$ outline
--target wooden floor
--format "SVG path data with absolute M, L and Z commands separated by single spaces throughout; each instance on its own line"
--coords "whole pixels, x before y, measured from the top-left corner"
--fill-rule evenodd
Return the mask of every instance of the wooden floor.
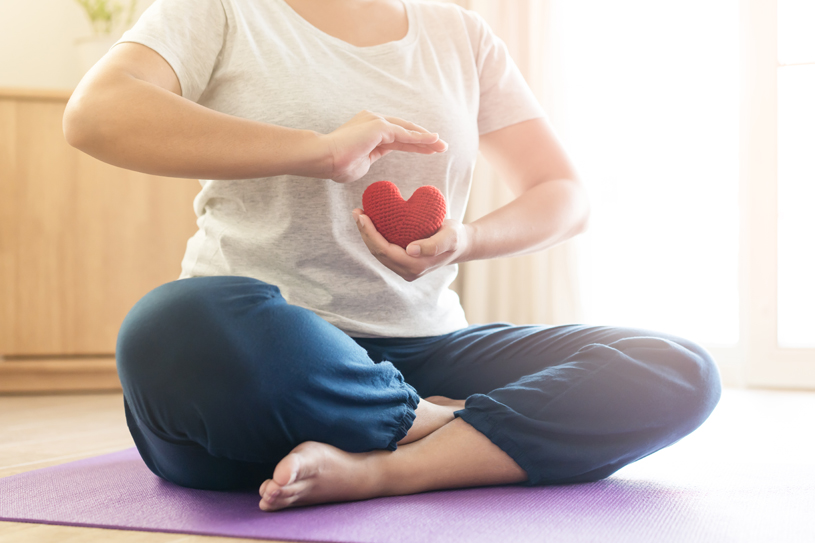
M 27 471 L 120 450 L 134 446 L 126 426 L 122 404 L 122 395 L 113 394 L 35 396 L 0 396 L 0 478 Z M 251 540 L 228 538 L 46 525 L 26 523 L 0 522 L 0 543 L 94 543 L 99 542 L 148 543 L 225 543 Z
M 815 414 L 815 393 L 728 389 L 710 419 L 698 430 L 677 444 L 624 468 L 618 474 L 656 480 L 707 480 L 728 469 L 741 457 L 749 453 L 753 459 L 754 472 L 762 472 L 761 462 L 766 463 L 770 474 L 779 461 L 787 464 L 798 473 L 812 473 L 815 434 L 811 430 Z M 37 396 L 0 396 L 0 477 L 133 447 L 124 418 L 121 393 L 115 394 Z M 159 542 L 212 543 L 246 541 L 241 539 L 43 525 L 24 523 L 0 522 L 0 543 L 127 542 Z

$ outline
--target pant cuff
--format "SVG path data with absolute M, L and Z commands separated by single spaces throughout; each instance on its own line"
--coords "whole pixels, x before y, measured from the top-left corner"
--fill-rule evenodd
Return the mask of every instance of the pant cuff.
M 467 406 L 463 410 L 455 411 L 454 416 L 462 419 L 488 438 L 491 442 L 497 446 L 515 461 L 527 474 L 529 480 L 524 484 L 531 485 L 541 484 L 536 468 L 536 464 L 527 454 L 523 447 L 519 446 L 503 429 L 506 424 L 505 417 L 498 414 L 490 413 L 478 408 Z M 467 403 L 471 403 L 472 399 L 484 400 L 500 409 L 506 407 L 487 396 L 478 394 L 468 398 Z
M 415 421 L 416 415 L 415 411 L 417 409 L 420 397 L 412 386 L 402 381 L 407 397 L 403 414 L 398 424 L 395 435 L 386 448 L 387 450 L 392 451 L 397 450 L 397 443 L 405 437 Z

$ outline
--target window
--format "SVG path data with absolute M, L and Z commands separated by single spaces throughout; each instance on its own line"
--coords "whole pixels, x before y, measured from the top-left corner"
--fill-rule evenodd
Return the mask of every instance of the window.
M 591 228 L 584 241 L 585 257 L 580 265 L 589 323 L 637 326 L 673 333 L 710 345 L 737 345 L 739 336 L 738 263 L 739 231 L 738 187 L 739 73 L 738 0 L 690 0 L 683 2 L 565 0 L 558 3 L 556 16 L 562 24 L 561 51 L 563 63 L 564 138 L 590 188 L 594 202 Z
M 649 2 L 645 0 L 552 0 L 562 64 L 559 95 L 565 108 L 558 127 L 593 193 L 593 224 L 582 244 L 586 256 L 581 264 L 588 322 L 650 328 L 681 335 L 702 343 L 714 352 L 727 381 L 763 386 L 815 388 L 815 33 L 815 3 L 810 0 L 688 0 L 684 2 Z
M 815 31 L 815 3 L 811 0 L 779 0 L 778 7 L 778 257 L 778 341 L 779 347 L 815 347 L 815 214 L 812 209 L 815 204 Z

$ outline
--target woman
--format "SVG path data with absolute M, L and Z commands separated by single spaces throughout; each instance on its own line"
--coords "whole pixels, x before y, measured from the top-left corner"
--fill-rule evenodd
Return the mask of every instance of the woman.
M 180 278 L 150 292 L 127 314 L 116 348 L 128 424 L 142 457 L 155 474 L 184 486 L 215 489 L 259 487 L 262 510 L 460 487 L 516 483 L 549 484 L 596 480 L 681 438 L 704 421 L 719 399 L 720 385 L 715 365 L 703 348 L 681 338 L 639 330 L 582 326 L 468 325 L 455 294 L 448 289 L 461 262 L 541 251 L 584 231 L 588 212 L 586 193 L 539 106 L 501 42 L 479 16 L 454 5 L 412 0 L 158 0 L 99 64 L 84 77 L 65 111 L 64 131 L 70 144 L 108 163 L 153 174 L 204 179 L 194 205 L 200 230 L 188 241 Z M 420 185 L 434 184 L 447 198 L 449 215 L 439 233 L 401 248 L 386 241 L 359 207 L 365 187 L 380 179 L 393 180 L 407 197 Z M 471 224 L 462 224 L 474 160 L 479 149 L 515 193 L 516 200 Z

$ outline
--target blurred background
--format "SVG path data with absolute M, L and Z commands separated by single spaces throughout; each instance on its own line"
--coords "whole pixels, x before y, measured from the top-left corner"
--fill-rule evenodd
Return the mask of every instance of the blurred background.
M 634 326 L 670 332 L 701 342 L 715 355 L 727 386 L 815 389 L 815 215 L 810 208 L 815 199 L 815 4 L 812 0 L 686 0 L 678 3 L 637 0 L 456 0 L 462 6 L 479 12 L 503 39 L 572 156 L 593 197 L 593 216 L 589 233 L 536 256 L 464 264 L 455 285 L 471 323 L 501 320 L 517 323 L 584 323 Z M 158 178 L 111 168 L 68 147 L 61 135 L 61 114 L 71 92 L 85 72 L 152 1 L 0 0 L 0 391 L 107 389 L 118 386 L 113 358 L 116 331 L 127 310 L 147 291 L 178 276 L 186 239 L 196 230 L 191 201 L 199 187 L 196 181 Z M 479 159 L 468 214 L 471 221 L 511 199 L 488 165 Z

